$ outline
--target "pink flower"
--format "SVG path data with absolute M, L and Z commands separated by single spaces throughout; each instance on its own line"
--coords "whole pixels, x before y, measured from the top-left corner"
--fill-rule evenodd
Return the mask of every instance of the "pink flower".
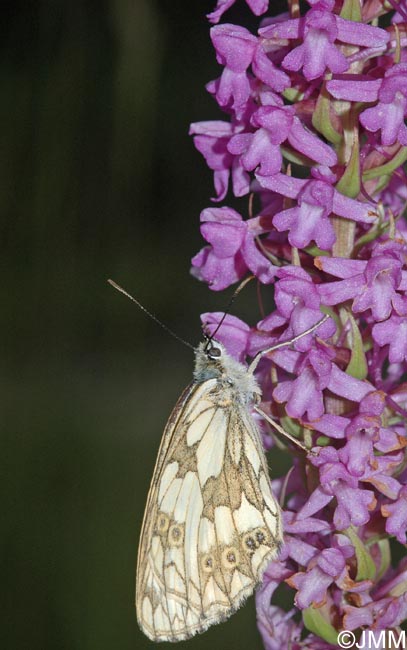
M 287 139 L 293 148 L 308 156 L 317 162 L 324 165 L 332 165 L 336 163 L 337 157 L 330 147 L 323 143 L 314 135 L 305 129 L 301 122 L 295 115 L 291 107 L 269 105 L 261 107 L 252 114 L 251 123 L 254 127 L 259 127 L 252 133 L 240 133 L 233 136 L 230 140 L 228 146 L 229 152 L 235 155 L 241 155 L 241 164 L 245 170 L 252 171 L 259 166 L 258 174 L 262 176 L 272 176 L 281 170 L 282 156 L 280 152 L 280 145 Z
M 214 87 L 216 98 L 221 107 L 232 107 L 237 117 L 241 117 L 251 93 L 250 79 L 247 73 L 247 69 L 251 63 L 255 50 L 257 39 L 244 28 L 226 24 L 211 28 L 211 37 L 217 53 L 217 59 L 219 63 L 225 66 L 221 76 Z
M 259 32 L 262 37 L 270 39 L 299 39 L 304 41 L 288 53 L 283 60 L 282 65 L 286 70 L 295 71 L 303 70 L 303 74 L 307 80 L 313 80 L 323 75 L 326 69 L 334 73 L 345 72 L 349 66 L 346 58 L 335 43 L 339 41 L 345 43 L 362 46 L 369 46 L 373 43 L 378 47 L 383 46 L 389 41 L 389 35 L 382 29 L 343 19 L 331 12 L 334 6 L 333 0 L 326 0 L 315 3 L 314 7 L 308 11 L 305 17 L 293 19 L 263 28 Z
M 232 109 L 237 119 L 242 119 L 248 106 L 248 101 L 252 94 L 252 83 L 253 79 L 248 70 L 252 65 L 254 74 L 257 74 L 270 85 L 273 90 L 280 92 L 290 85 L 289 77 L 282 71 L 275 67 L 263 48 L 261 40 L 242 27 L 228 24 L 223 24 L 211 28 L 211 38 L 216 51 L 217 61 L 225 67 L 220 78 L 207 85 L 208 91 L 214 94 L 220 106 Z
M 275 296 L 276 310 L 257 325 L 259 332 L 272 331 L 275 327 L 280 328 L 282 324 L 288 321 L 288 327 L 281 336 L 276 338 L 275 342 L 292 338 L 300 334 L 321 320 L 321 302 L 318 291 L 307 272 L 300 268 L 291 266 L 287 266 L 277 270 L 277 276 L 279 280 L 275 285 Z M 329 339 L 334 333 L 336 328 L 332 320 L 327 320 L 317 331 L 318 338 Z M 295 343 L 295 349 L 304 352 L 309 351 L 313 345 L 314 335 L 308 334 Z
M 233 127 L 230 123 L 219 121 L 209 121 L 191 124 L 189 133 L 194 136 L 194 143 L 196 147 L 204 157 L 209 168 L 214 171 L 214 184 L 217 195 L 215 200 L 219 201 L 225 198 L 228 188 L 230 177 L 232 180 L 233 189 L 235 196 L 242 196 L 248 193 L 249 189 L 249 176 L 240 164 L 238 159 L 231 154 L 228 149 L 228 143 L 233 134 L 239 131 L 239 127 Z
M 340 281 L 327 283 L 319 286 L 320 297 L 324 304 L 335 305 L 353 298 L 352 310 L 356 313 L 371 310 L 374 321 L 382 321 L 389 318 L 393 308 L 398 314 L 406 314 L 406 304 L 400 292 L 407 286 L 407 274 L 403 271 L 404 257 L 406 253 L 407 247 L 397 242 L 387 242 L 373 246 L 371 258 L 367 261 L 361 260 L 351 260 L 335 258 L 318 258 L 317 262 L 321 269 L 330 274 L 344 279 Z
M 330 584 L 341 577 L 345 570 L 346 563 L 343 554 L 338 550 L 333 548 L 325 549 L 310 562 L 307 568 L 306 572 L 298 572 L 289 579 L 289 584 L 295 587 L 297 591 L 295 602 L 300 609 L 304 609 L 314 603 L 318 605 L 324 602 L 326 595 L 326 591 Z
M 298 375 L 296 379 L 292 380 L 283 381 L 273 390 L 273 398 L 278 402 L 287 402 L 286 409 L 289 416 L 296 418 L 301 418 L 306 412 L 310 420 L 318 419 L 324 412 L 324 408 L 322 392 L 329 384 L 331 372 L 331 356 L 328 351 L 321 348 L 321 350 L 311 350 L 303 360 L 298 370 Z
M 392 67 L 385 72 L 383 79 L 374 79 L 358 80 L 349 78 L 345 80 L 334 80 L 327 83 L 328 90 L 336 98 L 367 102 L 377 101 L 376 106 L 364 110 L 360 115 L 361 124 L 370 132 L 381 131 L 381 144 L 386 145 L 392 145 L 397 141 L 402 145 L 407 145 L 407 128 L 404 123 L 404 118 L 407 112 L 407 63 L 401 63 Z
M 307 185 L 315 183 L 313 179 L 306 180 L 297 178 L 280 173 L 268 177 L 257 172 L 256 177 L 262 187 L 285 197 L 298 200 L 304 191 L 304 203 L 306 203 L 306 199 L 314 201 L 314 207 L 317 207 L 318 195 L 322 195 L 322 185 L 317 185 L 314 197 L 312 189 L 308 192 L 306 190 Z M 331 209 L 335 214 L 359 223 L 373 223 L 377 218 L 374 213 L 371 205 L 347 197 L 333 189 L 332 196 L 327 188 L 326 196 L 331 197 Z M 333 180 L 332 176 L 319 174 L 318 169 L 314 169 L 313 174 L 318 177 L 319 183 L 324 183 L 328 188 L 331 187 Z M 296 222 L 294 217 L 288 217 L 289 225 L 291 229 L 291 221 L 295 226 Z M 302 228 L 306 229 L 306 224 L 301 224 Z M 301 209 L 296 214 L 301 214 Z
M 278 269 L 258 250 L 255 240 L 256 236 L 262 233 L 262 229 L 257 219 L 243 221 L 241 215 L 231 208 L 223 207 L 221 208 L 208 208 L 201 213 L 201 232 L 203 236 L 210 245 L 201 250 L 192 260 L 193 274 L 200 279 L 209 283 L 212 289 L 221 290 L 240 279 L 249 269 L 264 283 L 271 283 Z
M 313 239 L 322 250 L 330 250 L 336 239 L 333 227 L 329 217 L 333 210 L 333 200 L 334 190 L 329 184 L 315 180 L 308 183 L 298 195 L 298 206 L 286 210 L 275 215 L 273 222 L 279 231 L 289 231 L 288 239 L 291 244 L 299 248 L 306 247 Z

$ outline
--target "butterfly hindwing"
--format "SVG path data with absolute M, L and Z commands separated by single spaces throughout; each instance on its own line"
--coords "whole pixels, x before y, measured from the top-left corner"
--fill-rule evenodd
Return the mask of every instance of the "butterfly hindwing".
M 180 398 L 165 429 L 148 497 L 140 542 L 137 573 L 136 604 L 139 623 L 144 632 L 155 641 L 178 641 L 189 637 L 230 616 L 257 585 L 268 562 L 276 556 L 282 539 L 280 510 L 271 491 L 265 458 L 258 430 L 247 405 L 239 397 L 239 392 L 233 387 L 227 388 L 214 377 L 200 383 L 193 383 Z

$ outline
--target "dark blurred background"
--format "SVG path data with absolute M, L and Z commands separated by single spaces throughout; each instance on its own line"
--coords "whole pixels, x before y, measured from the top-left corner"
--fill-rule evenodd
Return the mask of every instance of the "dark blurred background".
M 105 282 L 110 276 L 123 285 L 173 329 L 195 344 L 201 337 L 199 313 L 225 308 L 230 292 L 215 295 L 189 275 L 190 259 L 202 246 L 198 216 L 213 194 L 212 177 L 187 134 L 190 122 L 222 117 L 203 85 L 218 74 L 205 17 L 216 1 L 132 0 L 15 1 L 1 2 L 0 76 L 1 92 L 0 182 L 2 310 L 2 460 L 5 496 L 2 529 L 2 648 L 21 650 L 121 650 L 154 647 L 138 629 L 133 604 L 135 557 L 146 495 L 163 426 L 178 395 L 191 378 L 193 356 Z M 177 647 L 254 649 L 262 647 L 255 625 L 254 603 L 252 599 L 229 622 Z M 258 316 L 254 285 L 240 298 L 234 313 L 255 323 Z M 225 17 L 232 22 L 238 12 L 250 17 L 244 2 Z

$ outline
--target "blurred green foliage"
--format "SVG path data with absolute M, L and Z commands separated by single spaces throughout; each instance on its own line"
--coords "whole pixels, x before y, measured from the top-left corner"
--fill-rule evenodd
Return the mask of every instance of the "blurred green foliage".
M 190 257 L 200 248 L 199 213 L 213 195 L 212 178 L 187 134 L 189 122 L 221 117 L 203 85 L 218 74 L 204 17 L 215 2 L 178 3 L 168 0 L 93 0 L 18 2 L 2 2 L 0 73 L 1 105 L 0 199 L 2 295 L 2 369 L 0 376 L 3 399 L 2 453 L 5 503 L 2 530 L 2 646 L 8 650 L 121 650 L 154 647 L 138 630 L 133 605 L 134 570 L 138 538 L 148 486 L 163 426 L 176 398 L 192 374 L 192 355 L 105 283 L 109 276 L 125 286 L 171 327 L 195 344 L 200 338 L 199 313 L 223 309 L 230 294 L 216 295 L 188 275 Z M 191 648 L 262 648 L 255 624 L 254 604 L 252 600 L 229 621 L 186 643 Z M 259 317 L 254 286 L 240 299 L 235 313 L 254 322 Z

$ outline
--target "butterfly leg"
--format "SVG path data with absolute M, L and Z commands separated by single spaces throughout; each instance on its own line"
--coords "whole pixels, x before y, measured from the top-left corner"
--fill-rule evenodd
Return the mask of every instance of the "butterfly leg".
M 282 435 L 288 439 L 297 446 L 307 453 L 314 453 L 304 445 L 297 439 L 286 431 L 278 424 L 266 413 L 262 409 L 257 406 L 254 406 L 254 410 L 259 414 L 270 424 Z

